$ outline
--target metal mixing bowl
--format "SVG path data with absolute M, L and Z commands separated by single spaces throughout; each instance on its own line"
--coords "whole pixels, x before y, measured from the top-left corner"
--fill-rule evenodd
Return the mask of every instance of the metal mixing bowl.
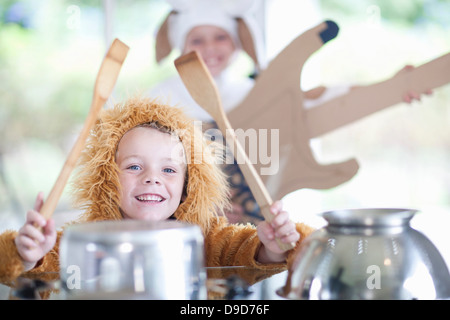
M 322 214 L 329 224 L 310 235 L 298 250 L 294 262 L 290 268 L 286 285 L 278 291 L 281 296 L 291 299 L 450 299 L 450 274 L 445 262 L 436 248 L 424 235 L 410 227 L 410 221 L 417 211 L 405 209 L 353 209 L 327 212 Z

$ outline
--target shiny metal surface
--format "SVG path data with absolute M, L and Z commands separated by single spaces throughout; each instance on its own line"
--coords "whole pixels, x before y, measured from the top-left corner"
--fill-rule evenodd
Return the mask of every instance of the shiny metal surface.
M 133 295 L 149 299 L 204 299 L 206 294 L 205 283 L 206 275 L 204 267 L 203 246 L 203 237 L 199 227 L 185 224 L 175 221 L 151 222 L 146 221 L 125 220 L 121 221 L 107 221 L 69 226 L 65 231 L 60 243 L 61 281 L 69 297 L 88 296 L 92 294 L 113 293 L 124 292 L 128 295 Z
M 415 210 L 399 209 L 358 209 L 352 210 L 333 211 L 322 214 L 329 224 L 309 236 L 296 254 L 295 261 L 289 273 L 285 286 L 278 291 L 281 296 L 291 299 L 450 299 L 450 277 L 448 268 L 435 246 L 421 233 L 411 228 L 409 223 L 415 214 Z

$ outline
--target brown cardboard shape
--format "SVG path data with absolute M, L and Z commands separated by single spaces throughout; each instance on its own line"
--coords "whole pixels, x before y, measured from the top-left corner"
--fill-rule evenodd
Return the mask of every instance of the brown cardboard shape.
M 261 176 L 271 196 L 277 200 L 293 191 L 304 188 L 325 189 L 337 186 L 351 179 L 357 172 L 359 167 L 357 161 L 353 159 L 338 163 L 323 165 L 316 161 L 310 147 L 310 139 L 314 138 L 346 125 L 402 101 L 402 95 L 409 90 L 422 93 L 450 82 L 450 53 L 419 67 L 398 74 L 388 80 L 371 85 L 352 89 L 349 93 L 326 102 L 309 110 L 304 110 L 303 103 L 306 94 L 301 90 L 300 78 L 303 66 L 307 59 L 325 43 L 337 35 L 337 25 L 330 21 L 325 21 L 302 34 L 292 41 L 268 66 L 258 77 L 253 88 L 240 105 L 228 112 L 228 119 L 234 129 L 240 128 L 245 131 L 249 129 L 279 129 L 279 156 L 278 173 Z M 261 173 L 262 163 L 254 163 L 256 170 Z

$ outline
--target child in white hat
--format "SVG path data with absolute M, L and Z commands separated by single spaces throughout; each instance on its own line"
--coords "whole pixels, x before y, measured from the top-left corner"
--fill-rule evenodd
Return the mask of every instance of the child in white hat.
M 235 59 L 238 53 L 242 48 L 252 59 L 257 69 L 259 65 L 258 58 L 260 54 L 262 40 L 251 11 L 254 1 L 215 1 L 207 0 L 185 1 L 168 1 L 174 8 L 169 14 L 158 31 L 156 42 L 156 58 L 158 62 L 162 61 L 174 48 L 183 54 L 196 50 L 200 53 L 216 83 L 221 96 L 223 106 L 226 112 L 239 104 L 253 86 L 253 79 L 246 77 L 239 77 L 233 76 L 228 72 L 228 68 Z M 174 103 L 186 106 L 186 112 L 192 117 L 202 121 L 211 122 L 212 118 L 193 100 L 180 79 L 177 75 L 151 89 L 150 95 L 164 97 Z

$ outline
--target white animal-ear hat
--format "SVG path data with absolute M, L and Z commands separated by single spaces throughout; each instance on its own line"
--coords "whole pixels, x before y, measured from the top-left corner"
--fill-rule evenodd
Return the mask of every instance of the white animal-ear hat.
M 233 40 L 237 48 L 243 49 L 251 58 L 257 67 L 259 66 L 259 59 L 262 43 L 262 33 L 259 29 L 252 14 L 252 10 L 256 0 L 167 0 L 173 9 L 164 20 L 157 33 L 155 51 L 156 49 L 156 59 L 158 63 L 166 57 L 174 49 L 178 49 L 182 53 L 184 47 L 186 36 L 192 28 L 202 25 L 211 25 L 219 27 L 228 32 Z

